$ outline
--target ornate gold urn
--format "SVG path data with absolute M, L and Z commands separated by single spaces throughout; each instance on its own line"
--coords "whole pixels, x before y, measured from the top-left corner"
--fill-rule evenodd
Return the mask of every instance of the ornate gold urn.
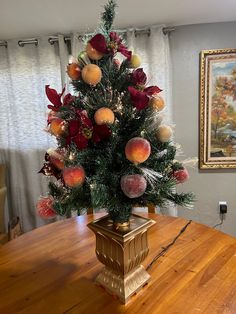
M 147 229 L 155 223 L 153 220 L 132 214 L 130 218 L 130 223 L 119 227 L 120 228 L 115 228 L 112 221 L 108 215 L 92 222 L 87 225 L 96 234 L 96 254 L 99 261 L 105 265 L 105 266 L 101 273 L 96 277 L 96 282 L 101 285 L 111 294 L 117 296 L 122 303 L 127 303 L 132 295 L 136 293 L 147 283 L 150 278 L 150 276 L 141 264 L 147 256 L 149 251 L 147 235 Z

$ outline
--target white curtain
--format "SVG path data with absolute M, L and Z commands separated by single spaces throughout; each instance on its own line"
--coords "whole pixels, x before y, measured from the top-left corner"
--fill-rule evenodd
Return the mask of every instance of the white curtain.
M 70 55 L 68 44 L 65 43 L 63 35 L 59 35 L 59 42 L 53 45 L 48 44 L 48 37 L 40 38 L 37 46 L 32 44 L 20 47 L 17 40 L 9 40 L 7 48 L 0 46 L 0 163 L 5 163 L 7 167 L 8 204 L 5 217 L 19 216 L 25 232 L 46 222 L 35 215 L 35 204 L 39 196 L 47 193 L 47 180 L 44 176 L 37 173 L 42 166 L 45 152 L 49 147 L 55 147 L 55 143 L 52 137 L 42 130 L 46 127 L 46 113 L 48 102 L 46 98 L 44 88 L 47 83 L 60 92 L 65 83 L 68 91 L 72 92 L 65 70 Z M 142 59 L 142 65 L 149 78 L 148 84 L 156 84 L 164 90 L 163 95 L 167 104 L 166 118 L 171 122 L 172 118 L 170 83 L 170 66 L 168 37 L 162 34 L 163 26 L 151 27 L 150 36 L 146 34 L 135 36 L 134 30 L 127 30 L 127 43 Z M 84 44 L 78 34 L 74 33 L 71 37 L 71 53 L 75 58 L 84 48 Z M 167 212 L 175 216 L 175 207 Z
M 25 232 L 44 223 L 40 218 L 35 215 L 35 204 L 39 196 L 47 191 L 47 183 L 45 177 L 37 173 L 42 166 L 45 152 L 49 147 L 54 145 L 52 137 L 42 130 L 46 127 L 46 111 L 48 102 L 45 96 L 44 86 L 48 84 L 60 91 L 61 89 L 61 82 L 60 61 L 58 45 L 50 45 L 47 38 L 40 38 L 37 46 L 31 44 L 20 47 L 17 40 L 8 40 L 8 48 L 0 47 L 0 155 L 0 162 L 7 165 L 8 208 L 6 214 L 7 218 L 18 215 L 20 219 Z
M 71 37 L 71 52 L 73 57 L 77 58 L 80 52 L 81 52 L 85 49 L 85 45 L 83 41 L 81 35 L 80 37 L 79 33 L 73 33 Z

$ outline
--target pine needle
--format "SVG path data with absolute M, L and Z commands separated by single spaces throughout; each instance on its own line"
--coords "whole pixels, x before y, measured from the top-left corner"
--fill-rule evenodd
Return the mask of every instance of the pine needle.
M 101 32 L 106 36 L 108 36 L 110 32 L 111 31 L 115 16 L 115 10 L 117 6 L 117 4 L 115 0 L 109 0 L 107 4 L 104 7 L 104 11 L 101 16 L 102 22 L 102 24 L 100 28 Z

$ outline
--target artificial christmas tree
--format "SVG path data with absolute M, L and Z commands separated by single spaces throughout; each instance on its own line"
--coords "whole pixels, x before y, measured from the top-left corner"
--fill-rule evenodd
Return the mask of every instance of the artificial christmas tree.
M 175 161 L 176 147 L 171 140 L 172 130 L 169 126 L 161 125 L 157 118 L 165 106 L 163 98 L 159 94 L 162 90 L 156 86 L 147 86 L 147 77 L 142 68 L 138 68 L 141 63 L 140 57 L 134 54 L 126 47 L 122 38 L 115 32 L 111 30 L 115 12 L 115 1 L 110 0 L 106 6 L 102 18 L 102 24 L 98 33 L 93 36 L 86 44 L 84 52 L 80 52 L 77 60 L 73 59 L 73 63 L 68 65 L 67 72 L 72 81 L 76 95 L 60 93 L 46 85 L 46 93 L 51 104 L 47 107 L 51 110 L 48 116 L 48 131 L 57 138 L 58 146 L 57 150 L 46 152 L 44 167 L 39 171 L 47 176 L 54 176 L 57 180 L 49 184 L 49 197 L 47 202 L 40 200 L 39 213 L 44 217 L 54 217 L 53 212 L 59 215 L 70 216 L 71 211 L 83 212 L 84 208 L 106 209 L 109 215 L 106 221 L 107 231 L 103 220 L 89 226 L 96 232 L 99 224 L 104 230 L 103 237 L 107 238 L 111 232 L 121 246 L 125 247 L 133 235 L 137 233 L 134 229 L 134 225 L 142 231 L 143 235 L 140 239 L 142 243 L 133 263 L 139 278 L 134 290 L 129 292 L 122 286 L 127 275 L 132 271 L 132 267 L 126 265 L 126 261 L 120 262 L 123 267 L 115 266 L 117 277 L 114 282 L 123 278 L 118 288 L 124 292 L 120 299 L 125 302 L 131 294 L 147 281 L 149 275 L 136 266 L 146 257 L 148 250 L 147 244 L 143 249 L 142 244 L 146 243 L 146 228 L 151 225 L 150 221 L 132 216 L 133 223 L 130 223 L 132 208 L 137 205 L 146 206 L 151 203 L 163 207 L 171 201 L 179 205 L 188 205 L 192 203 L 193 197 L 192 193 L 176 193 L 176 183 L 183 182 L 181 170 L 186 174 L 186 170 L 180 163 Z M 105 261 L 107 253 L 101 252 L 97 245 L 97 254 L 100 261 L 112 268 L 111 260 Z M 99 282 L 105 281 L 114 276 L 106 270 Z M 124 57 L 121 63 L 117 58 L 117 53 Z M 121 260 L 125 258 L 123 249 Z M 134 286 L 133 272 L 131 281 Z M 41 208 L 45 203 L 45 211 Z M 113 231 L 112 222 L 115 227 Z

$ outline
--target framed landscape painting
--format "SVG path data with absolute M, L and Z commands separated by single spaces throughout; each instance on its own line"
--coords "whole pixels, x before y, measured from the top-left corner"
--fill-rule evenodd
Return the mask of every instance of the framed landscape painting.
M 202 50 L 200 56 L 200 152 L 199 165 L 200 169 L 236 168 L 236 49 L 219 49 L 215 50 Z

